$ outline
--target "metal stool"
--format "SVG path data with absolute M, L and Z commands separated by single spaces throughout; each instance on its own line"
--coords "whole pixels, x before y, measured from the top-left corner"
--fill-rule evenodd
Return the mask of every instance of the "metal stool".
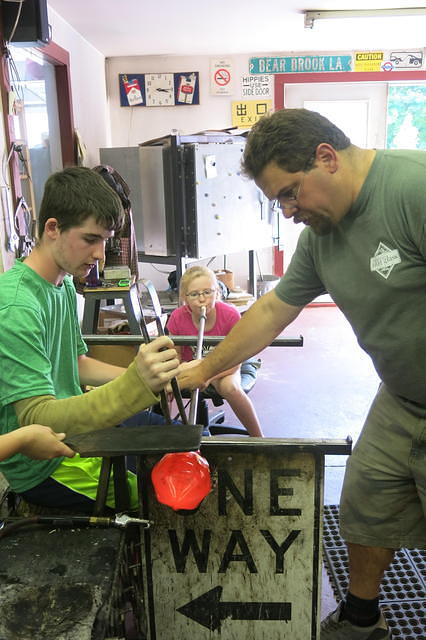
M 130 510 L 130 494 L 127 479 L 127 473 L 125 456 L 103 456 L 95 504 L 93 512 L 93 516 L 100 516 L 106 511 L 106 502 L 111 474 L 113 470 L 115 505 L 117 512 L 124 512 Z
M 142 335 L 141 325 L 142 313 L 136 283 L 128 287 L 111 287 L 91 288 L 85 287 L 83 291 L 85 302 L 82 323 L 82 330 L 83 334 L 96 334 L 98 328 L 100 305 L 102 299 L 122 299 L 125 309 L 130 331 L 131 334 Z

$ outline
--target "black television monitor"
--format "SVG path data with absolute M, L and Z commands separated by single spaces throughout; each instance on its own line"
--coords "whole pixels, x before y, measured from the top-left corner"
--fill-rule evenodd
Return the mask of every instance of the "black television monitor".
M 19 11 L 20 3 L 12 0 L 2 0 L 1 5 L 3 28 L 3 36 L 6 41 L 17 46 L 42 46 L 48 44 L 51 40 L 48 20 L 47 5 L 47 0 L 23 0 L 22 4 L 21 11 L 17 25 L 11 39 L 10 38 Z

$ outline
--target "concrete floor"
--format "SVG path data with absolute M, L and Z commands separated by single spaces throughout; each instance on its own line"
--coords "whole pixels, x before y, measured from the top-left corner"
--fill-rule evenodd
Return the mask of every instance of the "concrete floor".
M 350 326 L 340 311 L 335 306 L 312 306 L 304 310 L 292 325 L 283 332 L 282 337 L 304 336 L 304 346 L 300 348 L 270 347 L 261 352 L 262 364 L 256 384 L 250 395 L 255 406 L 265 434 L 270 437 L 331 438 L 340 439 L 350 435 L 354 443 L 358 437 L 366 415 L 379 383 L 378 377 L 368 356 L 360 349 Z M 326 456 L 324 504 L 338 504 L 344 473 L 346 456 Z M 323 576 L 322 617 L 335 608 L 335 601 L 325 570 Z M 237 424 L 233 411 L 226 407 L 225 412 L 226 424 Z

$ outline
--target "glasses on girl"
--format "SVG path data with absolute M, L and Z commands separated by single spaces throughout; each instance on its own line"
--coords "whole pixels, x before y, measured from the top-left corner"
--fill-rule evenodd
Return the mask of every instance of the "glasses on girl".
M 214 295 L 216 291 L 216 289 L 205 289 L 201 291 L 194 291 L 190 292 L 185 296 L 187 297 L 194 300 L 202 296 L 206 298 L 210 297 Z

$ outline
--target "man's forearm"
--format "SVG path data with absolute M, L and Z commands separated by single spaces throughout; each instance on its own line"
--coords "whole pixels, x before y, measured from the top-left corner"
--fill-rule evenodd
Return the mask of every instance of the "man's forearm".
M 209 384 L 216 380 L 226 376 L 231 375 L 240 369 L 240 365 L 236 365 L 236 366 L 230 368 L 214 376 L 214 377 L 208 380 Z
M 272 342 L 286 326 L 296 318 L 302 307 L 293 307 L 279 300 L 276 294 L 272 291 L 259 299 L 242 317 L 224 340 L 201 361 L 200 368 L 206 381 L 222 372 L 232 368 L 258 353 Z

